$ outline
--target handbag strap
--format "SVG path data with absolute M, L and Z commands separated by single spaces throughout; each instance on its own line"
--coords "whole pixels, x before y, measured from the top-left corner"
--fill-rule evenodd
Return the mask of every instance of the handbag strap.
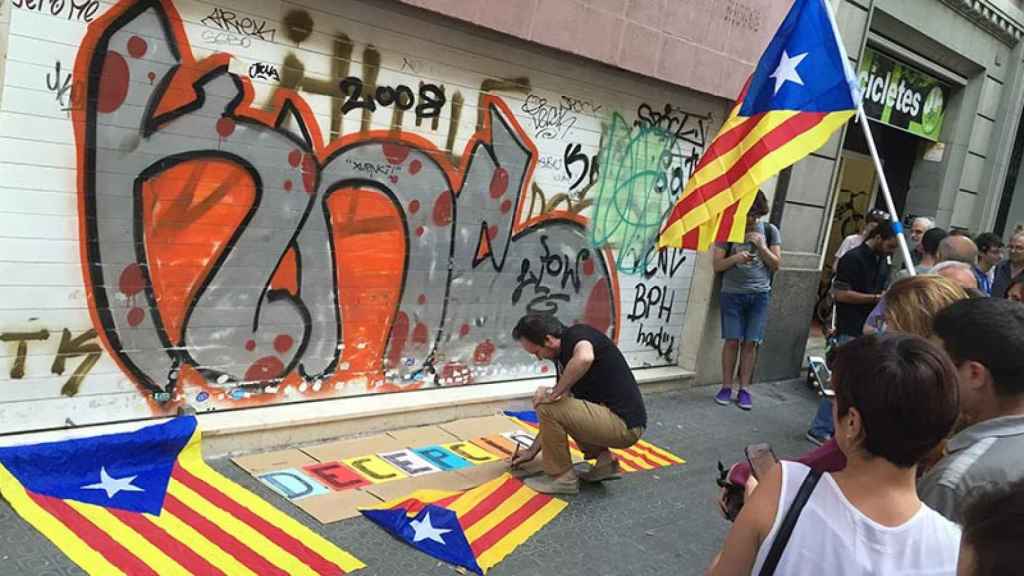
M 773 575 L 799 517 L 823 473 L 812 469 L 803 481 L 795 498 L 787 512 L 778 531 L 764 563 L 758 576 L 769 576 Z

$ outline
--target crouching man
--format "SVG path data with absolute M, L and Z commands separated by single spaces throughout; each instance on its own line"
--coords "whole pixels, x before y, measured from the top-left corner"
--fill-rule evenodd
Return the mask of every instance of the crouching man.
M 636 381 L 621 352 L 611 340 L 598 330 L 583 324 L 565 327 L 553 315 L 529 314 L 521 318 L 513 330 L 512 337 L 528 352 L 541 360 L 553 360 L 556 367 L 557 380 L 554 388 L 539 387 L 534 396 L 533 403 L 539 418 L 539 435 L 530 448 L 514 457 L 511 463 L 513 467 L 531 460 L 540 452 L 545 474 L 525 479 L 526 484 L 538 492 L 550 494 L 577 494 L 579 480 L 597 482 L 618 477 L 618 463 L 608 448 L 627 448 L 639 441 L 647 424 L 646 410 Z M 568 436 L 573 437 L 586 459 L 596 459 L 596 465 L 578 475 L 572 464 Z

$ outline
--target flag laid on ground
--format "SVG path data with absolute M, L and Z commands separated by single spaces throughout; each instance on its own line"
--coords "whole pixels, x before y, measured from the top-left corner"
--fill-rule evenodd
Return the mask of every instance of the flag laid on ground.
M 685 460 L 644 440 L 640 440 L 631 447 L 624 449 L 609 449 L 619 462 L 620 471 L 628 473 L 646 470 L 650 470 L 673 465 L 684 464 Z M 539 434 L 539 420 L 535 411 L 505 411 L 506 415 L 515 418 L 524 429 L 533 434 Z M 585 458 L 574 441 L 571 437 L 569 442 L 572 458 L 580 459 Z
M 485 484 L 464 492 L 417 491 L 404 498 L 361 511 L 364 515 L 396 537 L 429 555 L 480 574 L 494 566 L 561 512 L 568 505 L 562 500 L 534 491 L 512 476 L 506 474 Z
M 363 567 L 361 562 L 205 464 L 201 457 L 200 436 L 195 417 L 183 417 L 130 432 L 31 445 L 0 448 L 0 493 L 16 511 L 90 575 L 202 574 L 207 575 L 311 575 L 342 574 Z
M 716 137 L 704 153 L 667 220 L 658 241 L 658 246 L 707 249 L 714 240 L 742 242 L 747 209 L 760 184 L 820 147 L 853 115 L 856 108 L 857 83 L 823 0 L 796 0 L 762 57 Z M 750 197 L 745 207 L 741 201 Z

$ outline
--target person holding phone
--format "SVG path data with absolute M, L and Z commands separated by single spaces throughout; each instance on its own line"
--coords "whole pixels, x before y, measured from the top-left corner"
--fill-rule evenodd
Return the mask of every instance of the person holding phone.
M 836 302 L 837 326 L 833 344 L 838 347 L 862 335 L 866 321 L 881 299 L 889 279 L 889 259 L 899 246 L 898 236 L 890 221 L 880 224 L 873 229 L 863 244 L 849 252 L 839 261 L 832 291 Z M 823 399 L 806 435 L 809 441 L 819 446 L 831 439 L 833 431 L 830 405 Z
M 768 201 L 759 189 L 746 217 L 746 233 L 743 243 L 716 243 L 713 252 L 713 269 L 722 275 L 720 301 L 722 337 L 724 341 L 722 352 L 723 386 L 713 399 L 720 405 L 728 405 L 733 402 L 733 391 L 738 359 L 738 392 L 734 401 L 742 410 L 752 409 L 752 398 L 748 389 L 752 380 L 758 347 L 764 338 L 773 275 L 781 265 L 781 234 L 773 224 L 758 221 L 769 213 Z
M 847 344 L 837 352 L 833 368 L 833 414 L 836 424 L 836 442 L 848 461 L 842 472 L 820 474 L 797 462 L 784 462 L 761 473 L 760 486 L 750 495 L 707 573 L 713 576 L 760 574 L 774 548 L 777 552 L 774 573 L 795 576 L 882 574 L 924 574 L 953 576 L 956 572 L 961 529 L 922 502 L 915 487 L 917 463 L 952 430 L 958 415 L 958 370 L 938 345 L 916 336 L 893 334 L 881 336 L 867 336 Z M 779 528 L 788 517 L 796 521 L 788 534 Z

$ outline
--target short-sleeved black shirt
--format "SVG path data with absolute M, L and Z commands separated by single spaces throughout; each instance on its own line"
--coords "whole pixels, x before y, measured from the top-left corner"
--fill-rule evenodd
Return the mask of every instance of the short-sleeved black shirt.
M 628 428 L 647 427 L 647 417 L 643 400 L 636 381 L 623 355 L 614 343 L 603 333 L 585 324 L 577 324 L 564 330 L 561 339 L 560 354 L 556 361 L 559 374 L 571 358 L 576 345 L 583 340 L 589 341 L 594 350 L 594 361 L 588 370 L 571 389 L 572 395 L 579 399 L 606 406 L 623 420 Z
M 877 255 L 867 244 L 862 244 L 843 256 L 838 263 L 834 285 L 837 290 L 850 290 L 866 294 L 882 294 L 888 280 L 889 267 L 886 257 Z M 849 304 L 836 302 L 837 334 L 857 337 L 863 334 L 863 325 L 876 304 Z

